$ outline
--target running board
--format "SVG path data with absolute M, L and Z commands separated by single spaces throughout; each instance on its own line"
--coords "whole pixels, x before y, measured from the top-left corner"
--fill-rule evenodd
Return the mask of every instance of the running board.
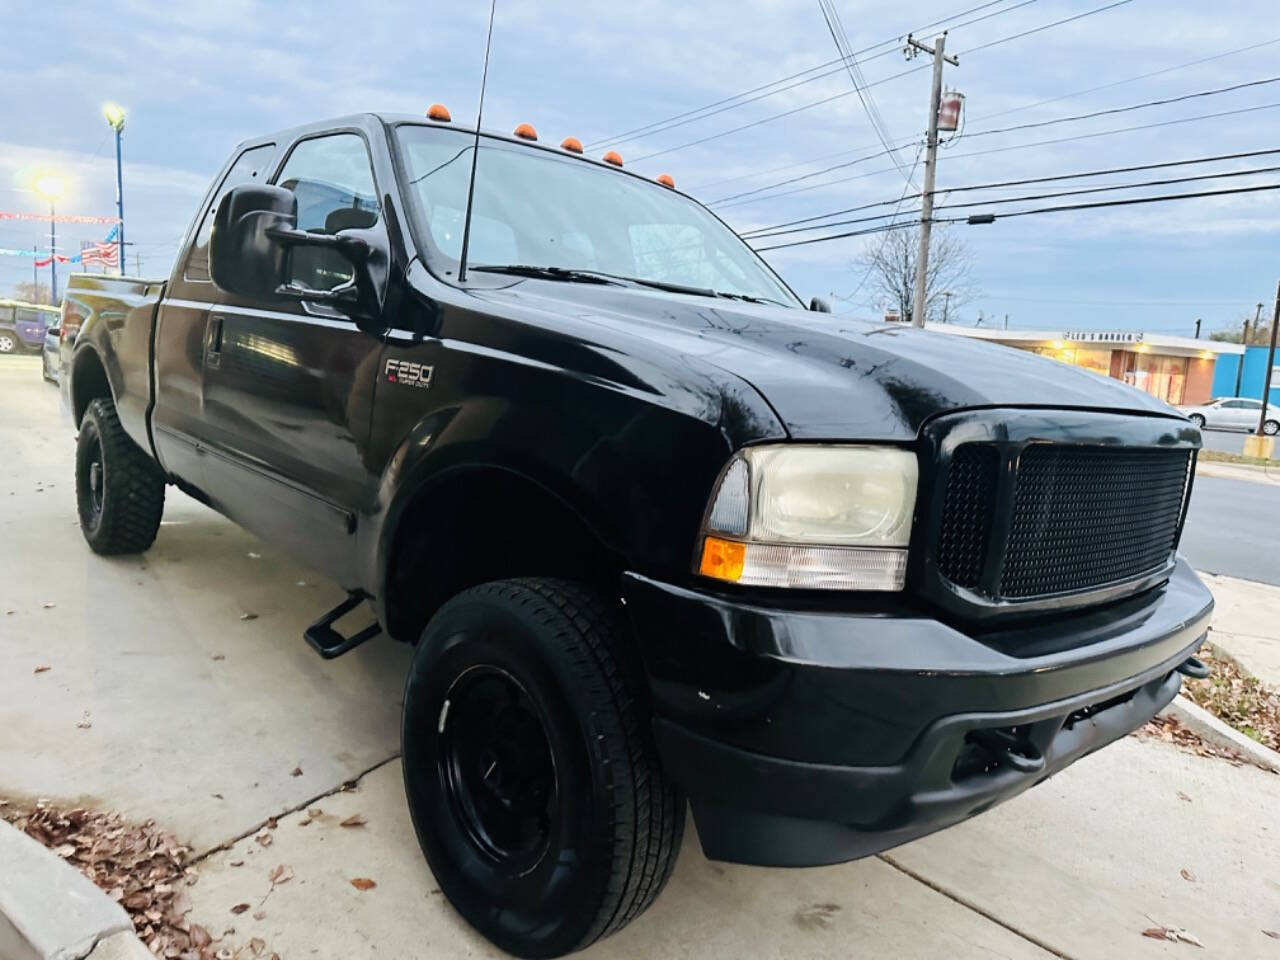
M 376 621 L 357 633 L 347 637 L 337 632 L 331 625 L 364 602 L 364 595 L 353 591 L 345 600 L 307 628 L 304 632 L 304 639 L 323 659 L 333 659 L 345 654 L 381 633 L 381 627 Z

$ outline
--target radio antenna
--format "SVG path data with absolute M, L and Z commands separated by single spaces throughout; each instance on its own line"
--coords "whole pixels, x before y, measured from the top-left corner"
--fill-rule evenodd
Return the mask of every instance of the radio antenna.
M 464 219 L 464 224 L 458 274 L 458 283 L 465 282 L 470 231 L 481 129 L 481 124 L 493 28 L 496 0 L 491 0 L 491 4 L 480 95 L 475 132 L 475 138 Z

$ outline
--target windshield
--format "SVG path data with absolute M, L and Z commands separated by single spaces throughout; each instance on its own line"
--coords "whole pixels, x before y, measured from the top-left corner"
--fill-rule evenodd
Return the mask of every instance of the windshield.
M 481 138 L 467 267 L 544 267 L 585 271 L 775 302 L 798 307 L 794 296 L 731 230 L 696 203 L 667 188 L 568 157 L 491 138 Z M 428 260 L 442 275 L 457 272 L 474 136 L 458 129 L 402 124 L 397 131 L 421 236 L 429 239 Z

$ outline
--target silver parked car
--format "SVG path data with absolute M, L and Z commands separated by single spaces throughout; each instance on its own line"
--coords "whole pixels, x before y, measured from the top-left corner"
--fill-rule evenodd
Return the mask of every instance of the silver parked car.
M 1231 398 L 1219 398 L 1202 405 L 1183 406 L 1178 409 L 1200 428 L 1251 432 L 1256 429 L 1263 404 L 1260 400 L 1239 397 Z M 1280 409 L 1272 407 L 1264 424 L 1264 434 L 1275 435 L 1280 432 Z
M 42 347 L 42 374 L 45 380 L 54 383 L 58 383 L 60 378 L 60 328 L 56 326 L 50 326 L 45 330 L 44 341 Z

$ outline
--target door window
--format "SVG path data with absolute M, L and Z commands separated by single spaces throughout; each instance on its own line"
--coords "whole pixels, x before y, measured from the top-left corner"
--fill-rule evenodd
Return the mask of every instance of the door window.
M 216 209 L 223 196 L 234 187 L 254 182 L 265 182 L 265 168 L 275 153 L 275 143 L 248 148 L 237 157 L 213 196 L 209 207 L 206 211 L 190 250 L 184 270 L 184 279 L 191 281 L 209 281 L 208 262 L 208 245 Z
M 297 226 L 300 230 L 331 235 L 347 229 L 366 229 L 378 221 L 378 205 L 369 152 L 363 138 L 353 133 L 340 133 L 303 140 L 295 146 L 277 178 L 277 185 L 294 192 L 297 199 Z M 288 278 L 294 283 L 315 290 L 331 290 L 353 280 L 353 271 L 349 262 L 334 250 L 300 247 L 292 252 Z

